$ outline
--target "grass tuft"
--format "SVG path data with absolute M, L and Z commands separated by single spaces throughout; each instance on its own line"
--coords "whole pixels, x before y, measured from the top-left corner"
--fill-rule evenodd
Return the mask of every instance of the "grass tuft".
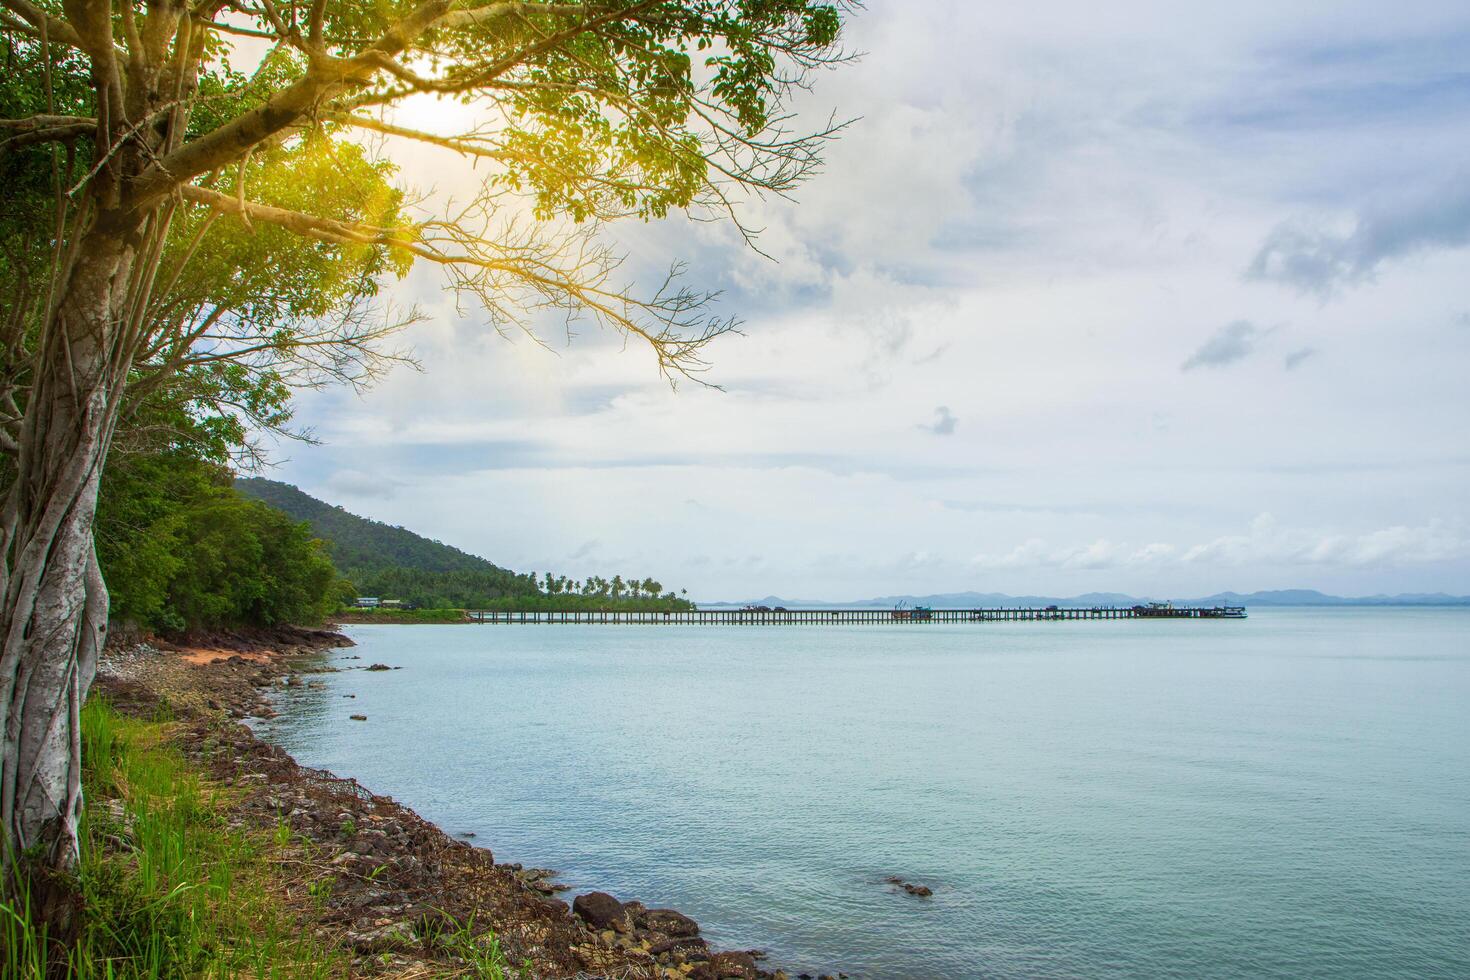
M 347 974 L 347 956 L 303 937 L 282 904 L 283 887 L 275 877 L 269 851 L 280 848 L 278 831 L 243 832 L 227 825 L 225 790 L 207 784 L 163 738 L 165 719 L 137 720 L 124 717 L 96 698 L 82 712 L 84 811 L 81 824 L 81 857 L 75 883 L 82 900 L 81 935 L 73 948 L 49 951 L 45 931 L 31 919 L 29 897 L 21 893 L 0 904 L 0 976 L 22 980 L 46 980 L 53 977 L 135 980 L 189 977 L 317 978 Z

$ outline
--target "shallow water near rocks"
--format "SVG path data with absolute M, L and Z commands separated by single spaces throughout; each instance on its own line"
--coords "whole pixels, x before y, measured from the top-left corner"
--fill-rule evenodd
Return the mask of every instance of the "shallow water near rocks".
M 577 892 L 595 888 L 691 914 L 717 946 L 770 950 L 768 967 L 880 977 L 1320 976 L 1470 976 L 1470 609 L 1252 610 L 1250 620 L 817 627 L 349 626 L 358 648 L 331 654 L 338 668 L 385 662 L 403 670 L 325 674 L 325 690 L 291 689 L 260 732 L 308 764 L 353 777 L 509 860 L 558 869 Z M 885 878 L 931 886 L 933 897 L 914 897 Z

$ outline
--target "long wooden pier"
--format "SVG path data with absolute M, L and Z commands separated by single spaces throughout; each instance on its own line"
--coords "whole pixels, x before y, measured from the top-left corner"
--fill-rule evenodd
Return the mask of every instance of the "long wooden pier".
M 529 611 L 472 610 L 467 613 L 472 622 L 484 624 L 596 624 L 619 625 L 735 625 L 739 626 L 884 624 L 915 625 L 942 623 L 963 623 L 1151 619 L 1242 619 L 1247 616 L 1244 606 L 1176 607 L 1169 604 L 1128 607 L 1046 608 L 900 609 L 882 608 L 826 609 L 704 609 L 658 612 L 619 610 Z

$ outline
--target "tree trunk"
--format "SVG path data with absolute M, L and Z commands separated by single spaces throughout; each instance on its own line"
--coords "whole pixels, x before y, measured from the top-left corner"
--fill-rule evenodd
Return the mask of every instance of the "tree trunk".
M 3 739 L 3 764 L 0 768 L 0 826 L 6 882 L 27 884 L 36 915 L 65 931 L 71 917 L 66 907 L 67 877 L 78 856 L 78 820 L 81 808 L 79 712 L 96 670 L 106 627 L 108 598 L 93 546 L 92 528 L 100 478 L 118 410 L 118 393 L 127 371 L 119 340 L 135 247 L 131 230 L 99 231 L 95 225 L 80 242 L 70 268 L 57 274 L 59 294 L 36 365 L 12 479 L 4 498 L 0 610 L 0 735 Z

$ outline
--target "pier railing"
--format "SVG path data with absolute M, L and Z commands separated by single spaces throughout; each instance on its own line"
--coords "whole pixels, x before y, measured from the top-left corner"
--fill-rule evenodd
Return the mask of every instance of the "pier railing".
M 1247 615 L 1244 606 L 1185 607 L 1150 605 L 1129 607 L 1045 608 L 900 609 L 882 608 L 830 609 L 705 609 L 669 611 L 595 610 L 539 611 L 472 610 L 467 613 L 472 622 L 488 624 L 719 625 L 811 625 L 968 623 L 1148 619 L 1243 619 Z

